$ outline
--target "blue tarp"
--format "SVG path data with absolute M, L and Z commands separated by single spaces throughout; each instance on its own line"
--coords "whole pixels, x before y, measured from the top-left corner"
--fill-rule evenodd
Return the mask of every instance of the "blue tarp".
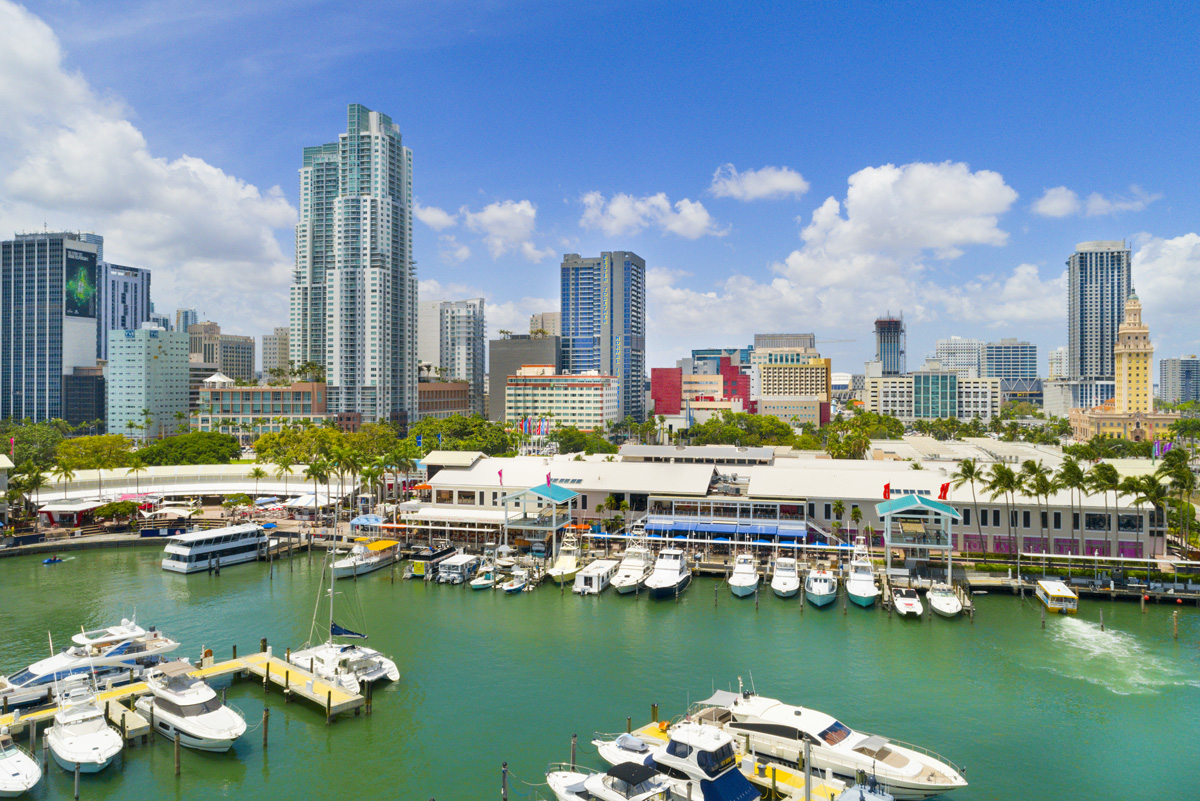
M 265 529 L 275 529 L 277 526 L 277 524 L 273 522 L 263 523 L 262 528 Z
M 724 543 L 730 542 L 730 539 L 725 537 L 715 537 L 714 539 L 713 537 L 713 542 L 726 542 Z
M 368 514 L 359 516 L 351 520 L 350 525 L 353 526 L 380 526 L 384 521 L 382 516 L 374 514 Z

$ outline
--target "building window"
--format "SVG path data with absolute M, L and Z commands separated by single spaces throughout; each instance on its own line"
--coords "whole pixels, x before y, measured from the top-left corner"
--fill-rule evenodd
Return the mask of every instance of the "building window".
M 1001 524 L 1000 521 L 1001 514 L 1001 510 L 997 508 L 993 510 L 992 517 L 992 526 L 995 528 L 999 528 Z

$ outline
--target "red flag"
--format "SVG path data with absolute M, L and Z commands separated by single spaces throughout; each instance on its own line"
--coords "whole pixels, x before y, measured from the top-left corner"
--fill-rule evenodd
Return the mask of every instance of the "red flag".
M 890 482 L 889 483 L 885 483 L 883 491 L 883 499 L 888 501 L 891 497 Z
M 548 489 L 552 488 L 551 487 L 551 474 L 548 472 L 546 475 L 546 484 Z
M 950 486 L 950 481 L 942 484 L 940 489 L 939 500 L 947 501 L 947 498 Z
M 498 474 L 499 478 L 500 486 L 503 486 L 503 472 L 502 470 L 498 470 Z

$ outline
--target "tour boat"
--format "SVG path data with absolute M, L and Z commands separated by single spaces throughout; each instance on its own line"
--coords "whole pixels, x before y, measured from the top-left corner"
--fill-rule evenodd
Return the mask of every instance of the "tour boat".
M 94 674 L 96 679 L 103 682 L 110 679 L 116 684 L 128 682 L 141 675 L 144 668 L 158 663 L 162 656 L 178 648 L 179 643 L 168 638 L 151 626 L 148 631 L 136 625 L 136 620 L 123 619 L 119 625 L 79 633 L 72 637 L 72 645 L 10 676 L 0 676 L 0 697 L 11 707 L 41 702 L 55 694 L 54 683 L 75 675 Z
M 659 553 L 652 572 L 646 581 L 645 587 L 653 598 L 666 598 L 675 597 L 687 587 L 691 579 L 691 573 L 687 565 L 684 552 L 677 549 L 664 549 Z
M 1078 610 L 1078 595 L 1062 582 L 1056 581 L 1038 581 L 1036 586 L 1035 593 L 1038 598 L 1050 612 L 1066 614 L 1076 614 Z
M 124 747 L 121 734 L 106 723 L 103 710 L 97 701 L 95 692 L 88 677 L 81 676 L 72 680 L 73 685 L 58 696 L 59 707 L 54 716 L 51 728 L 46 732 L 45 740 L 56 762 L 66 771 L 73 772 L 77 766 L 81 773 L 96 773 L 108 766 Z
M 23 748 L 16 744 L 7 727 L 2 727 L 0 731 L 0 798 L 10 798 L 19 796 L 36 786 L 42 777 L 42 771 L 37 761 Z
M 481 562 L 479 555 L 460 553 L 452 556 L 443 561 L 439 565 L 436 579 L 437 583 L 455 585 L 464 583 L 474 576 Z
M 593 562 L 581 570 L 576 576 L 572 592 L 576 594 L 587 595 L 597 595 L 605 590 L 610 583 L 621 562 L 614 559 L 602 559 Z
M 736 597 L 745 597 L 752 596 L 758 588 L 759 578 L 757 560 L 753 554 L 749 553 L 736 554 L 734 568 L 728 579 L 728 584 L 731 591 Z
M 161 565 L 164 570 L 186 574 L 256 560 L 269 539 L 263 527 L 255 523 L 237 525 L 176 535 L 167 538 Z
M 854 783 L 861 772 L 876 779 L 897 799 L 914 800 L 934 796 L 968 786 L 959 767 L 930 751 L 852 729 L 828 714 L 747 692 L 737 693 L 719 691 L 695 707 L 691 716 L 700 722 L 718 727 L 760 758 L 798 766 L 803 759 L 805 741 L 810 744 L 811 768 L 830 772 L 841 780 Z
M 873 565 L 870 560 L 864 537 L 857 537 L 848 575 L 845 580 L 845 587 L 850 600 L 857 605 L 866 608 L 873 606 L 880 593 L 875 581 Z
M 581 772 L 573 766 L 559 766 L 558 770 L 548 771 L 546 775 L 547 785 L 558 801 L 669 801 L 673 798 L 668 778 L 653 768 L 630 762 L 623 762 L 612 766 L 607 772 Z
M 893 599 L 896 610 L 902 617 L 920 618 L 923 614 L 924 609 L 919 596 L 915 589 L 901 587 L 893 589 Z
M 634 593 L 644 587 L 646 581 L 654 569 L 654 561 L 644 538 L 638 538 L 631 541 L 629 546 L 625 550 L 617 572 L 611 583 L 619 594 L 625 594 Z
M 508 580 L 501 585 L 501 589 L 507 594 L 513 594 L 520 593 L 525 590 L 528 580 L 528 571 L 524 568 L 515 568 L 511 574 Z
M 795 596 L 799 591 L 801 584 L 798 574 L 796 559 L 791 557 L 778 557 L 776 561 L 770 585 L 773 592 L 779 597 L 786 598 Z
M 556 584 L 562 585 L 573 582 L 581 567 L 580 562 L 580 548 L 574 535 L 569 533 L 564 536 L 555 564 L 545 574 Z
M 951 618 L 958 616 L 962 612 L 963 608 L 961 601 L 950 585 L 943 583 L 934 583 L 927 592 L 927 601 L 932 611 L 942 617 Z
M 816 606 L 823 607 L 832 603 L 837 599 L 838 587 L 836 576 L 827 569 L 819 568 L 809 571 L 804 584 L 806 598 Z
M 669 777 L 674 792 L 672 797 L 692 798 L 701 801 L 757 801 L 761 796 L 740 770 L 733 736 L 715 727 L 686 721 L 664 729 L 666 743 L 650 745 L 630 734 L 623 734 L 612 740 L 594 740 L 599 756 L 610 764 L 634 763 L 653 768 Z
M 400 543 L 391 539 L 368 540 L 364 538 L 357 541 L 348 556 L 333 562 L 334 578 L 349 578 L 366 574 L 390 565 L 397 560 Z
M 135 709 L 154 722 L 155 731 L 171 740 L 178 732 L 180 745 L 198 750 L 221 753 L 227 752 L 247 728 L 244 719 L 237 710 L 223 703 L 215 691 L 199 676 L 189 675 L 196 669 L 187 661 L 168 662 L 150 672 L 146 683 L 152 694 L 139 697 L 135 703 Z

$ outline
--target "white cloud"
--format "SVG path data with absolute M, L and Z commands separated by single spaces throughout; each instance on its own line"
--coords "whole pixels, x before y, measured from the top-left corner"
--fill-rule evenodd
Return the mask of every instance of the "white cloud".
M 1010 275 L 1002 276 L 980 276 L 957 286 L 943 286 L 933 283 L 923 289 L 925 299 L 940 304 L 952 319 L 969 322 L 982 322 L 996 327 L 1016 322 L 1026 326 L 1047 325 L 1063 322 L 1067 311 L 1067 274 L 1065 270 L 1054 278 L 1043 280 L 1036 265 L 1025 263 L 1017 266 Z
M 491 203 L 477 212 L 472 212 L 464 205 L 459 212 L 465 224 L 470 230 L 483 235 L 483 242 L 494 260 L 509 252 L 517 252 L 528 260 L 536 263 L 553 254 L 552 250 L 543 251 L 534 246 L 531 239 L 536 227 L 537 207 L 528 200 L 504 200 Z
M 1156 341 L 1160 339 L 1164 342 L 1162 357 L 1171 357 L 1200 352 L 1200 333 L 1195 324 L 1195 282 L 1200 273 L 1200 235 L 1192 233 L 1166 239 L 1143 233 L 1133 239 L 1138 248 L 1132 255 L 1132 276 L 1134 286 L 1144 307 L 1143 317 Z
M 1035 213 L 1045 217 L 1060 218 L 1073 215 L 1079 212 L 1081 205 L 1079 197 L 1075 192 L 1064 186 L 1060 186 L 1045 190 L 1044 195 L 1032 204 L 1032 209 Z
M 1130 185 L 1130 196 L 1119 196 L 1105 197 L 1098 193 L 1093 193 L 1088 196 L 1086 204 L 1086 216 L 1102 216 L 1127 211 L 1141 211 L 1156 200 L 1161 199 L 1162 194 L 1149 194 L 1136 185 Z
M 810 185 L 801 174 L 787 167 L 766 166 L 758 170 L 749 170 L 739 173 L 732 163 L 720 166 L 714 173 L 709 192 L 715 197 L 729 197 L 744 201 L 779 198 L 790 196 L 799 197 L 808 191 Z
M 413 213 L 422 223 L 436 231 L 440 232 L 457 224 L 457 216 L 437 207 L 431 206 L 423 206 L 418 202 L 414 202 Z
M 468 246 L 457 241 L 456 237 L 452 235 L 441 235 L 439 238 L 439 256 L 444 263 L 451 264 L 459 264 L 468 259 L 471 255 L 471 251 Z
M 708 235 L 724 236 L 729 229 L 719 229 L 715 221 L 701 203 L 684 198 L 672 205 L 664 192 L 638 198 L 620 192 L 607 201 L 600 192 L 592 191 L 580 198 L 585 208 L 579 224 L 584 228 L 599 229 L 609 236 L 636 234 L 650 226 L 692 240 Z
M 279 246 L 275 233 L 290 230 L 297 214 L 278 187 L 263 191 L 197 158 L 186 155 L 173 159 L 152 155 L 146 141 L 118 102 L 98 96 L 80 74 L 66 71 L 57 37 L 47 25 L 23 8 L 0 0 L 0 108 L 7 109 L 0 122 L 0 176 L 5 196 L 0 203 L 0 231 L 39 229 L 45 221 L 58 228 L 93 230 L 105 236 L 105 255 L 114 261 L 152 269 L 155 302 L 161 309 L 179 305 L 194 306 L 234 330 L 255 333 L 284 318 L 292 265 Z

